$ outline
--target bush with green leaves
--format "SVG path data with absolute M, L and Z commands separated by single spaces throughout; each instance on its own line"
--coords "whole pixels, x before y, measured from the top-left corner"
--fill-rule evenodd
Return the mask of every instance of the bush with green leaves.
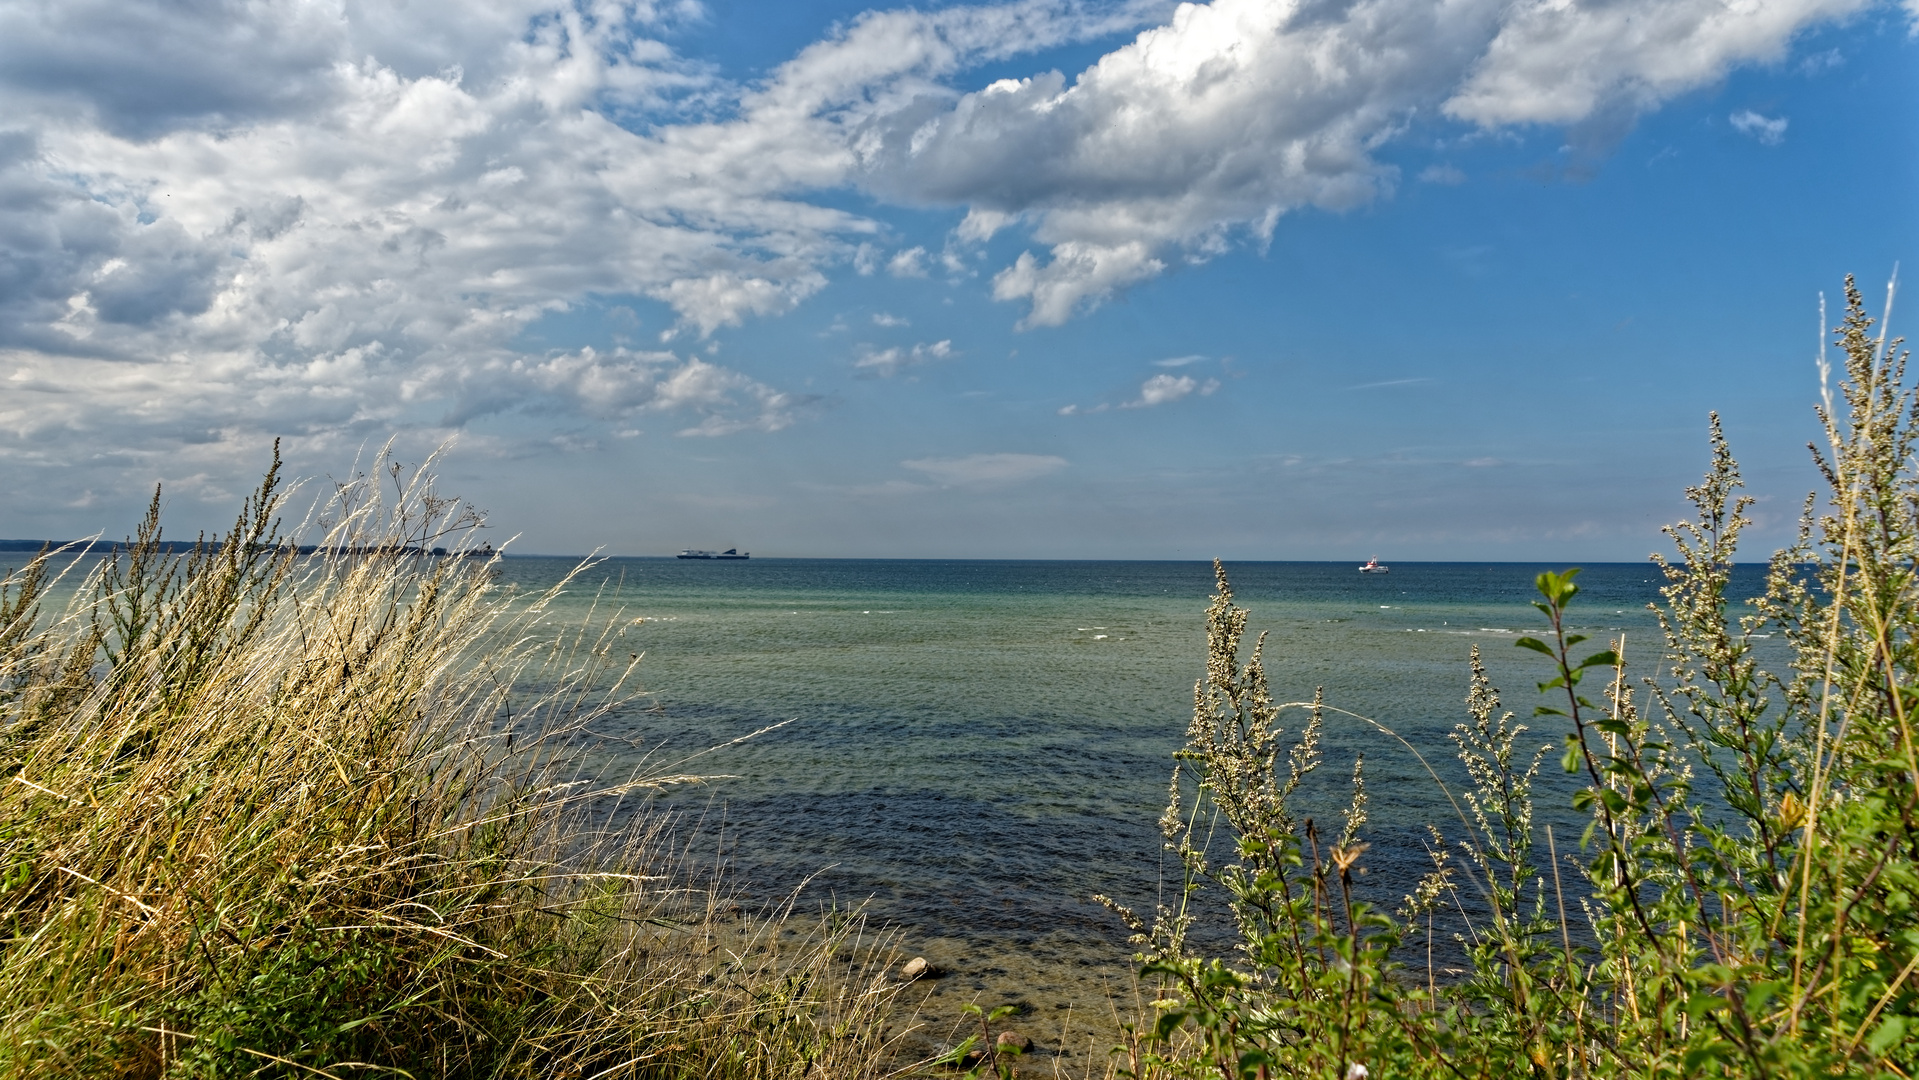
M 1358 901 L 1353 877 L 1366 849 L 1363 769 L 1355 763 L 1352 798 L 1336 837 L 1295 816 L 1302 780 L 1319 766 L 1321 725 L 1342 713 L 1321 701 L 1279 702 L 1267 687 L 1263 639 L 1243 656 L 1248 613 L 1235 605 L 1223 568 L 1208 616 L 1209 659 L 1161 825 L 1182 885 L 1148 920 L 1114 905 L 1133 927 L 1158 1016 L 1124 1047 L 1117 1071 L 1132 1077 L 1402 1076 L 1913 1076 L 1919 1062 L 1919 646 L 1919 397 L 1908 385 L 1901 343 L 1878 335 L 1850 278 L 1845 320 L 1834 333 L 1846 370 L 1819 408 L 1827 445 L 1813 449 L 1827 491 L 1808 500 L 1797 541 L 1772 557 L 1763 594 L 1740 603 L 1729 593 L 1738 538 L 1749 521 L 1739 470 L 1713 416 L 1711 470 L 1689 493 L 1697 517 L 1667 529 L 1676 546 L 1656 610 L 1665 642 L 1654 675 L 1630 675 L 1622 641 L 1594 650 L 1566 627 L 1578 571 L 1540 574 L 1536 583 L 1547 632 L 1517 642 L 1551 661 L 1533 723 L 1558 728 L 1585 831 L 1575 852 L 1534 821 L 1534 780 L 1552 747 L 1533 743 L 1501 702 L 1475 649 L 1466 712 L 1453 734 L 1471 786 L 1457 797 L 1458 828 L 1433 827 L 1433 869 L 1392 914 Z M 1464 976 L 1438 979 L 1431 962 L 1441 909 L 1467 915 Z M 1195 922 L 1207 894 L 1223 900 L 1238 945 L 1224 956 L 1196 945 Z M 1782 635 L 1787 662 L 1767 668 L 1755 642 Z

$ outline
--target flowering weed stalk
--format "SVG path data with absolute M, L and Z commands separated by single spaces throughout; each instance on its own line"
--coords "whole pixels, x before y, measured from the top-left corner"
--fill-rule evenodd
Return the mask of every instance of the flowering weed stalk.
M 1247 612 L 1236 606 L 1223 568 L 1208 616 L 1208 661 L 1161 825 L 1181 883 L 1149 921 L 1113 904 L 1134 929 L 1144 976 L 1158 986 L 1157 1017 L 1116 1071 L 1133 1077 L 1410 1076 L 1913 1076 L 1919 1061 L 1919 745 L 1919 397 L 1905 383 L 1905 354 L 1873 326 L 1849 278 L 1845 321 L 1834 333 L 1846 363 L 1837 401 L 1821 403 L 1827 444 L 1813 449 L 1827 486 L 1824 506 L 1809 498 L 1797 542 L 1773 557 L 1763 593 L 1740 610 L 1727 592 L 1748 505 L 1738 468 L 1713 416 L 1710 472 L 1688 492 L 1697 517 L 1668 528 L 1678 557 L 1661 560 L 1663 655 L 1656 677 L 1630 678 L 1623 638 L 1593 650 L 1568 624 L 1578 570 L 1537 576 L 1546 633 L 1517 641 L 1552 663 L 1533 722 L 1557 727 L 1586 828 L 1575 857 L 1535 823 L 1533 785 L 1546 752 L 1501 705 L 1477 649 L 1472 656 L 1466 714 L 1453 736 L 1468 777 L 1455 828 L 1433 825 L 1433 870 L 1390 916 L 1353 899 L 1352 876 L 1365 851 L 1363 770 L 1354 764 L 1353 797 L 1335 841 L 1290 806 L 1303 778 L 1319 765 L 1318 734 L 1332 708 L 1322 701 L 1276 704 L 1265 681 L 1263 637 L 1241 664 Z M 1449 908 L 1467 916 L 1464 975 L 1440 980 L 1432 969 L 1438 912 Z M 1205 894 L 1223 899 L 1237 947 L 1212 956 L 1196 932 Z M 1791 653 L 1782 671 L 1763 667 L 1755 640 L 1779 633 Z M 1601 701 L 1588 696 L 1587 675 L 1606 680 Z M 1288 713 L 1302 718 L 1294 735 L 1280 728 Z

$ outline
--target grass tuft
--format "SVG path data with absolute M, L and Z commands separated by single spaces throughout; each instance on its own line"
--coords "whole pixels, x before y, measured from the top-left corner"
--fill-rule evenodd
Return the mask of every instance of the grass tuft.
M 301 532 L 318 535 L 303 548 L 279 530 L 286 502 L 276 461 L 225 537 L 177 554 L 161 541 L 159 492 L 136 536 L 99 558 L 47 551 L 0 584 L 0 1077 L 866 1077 L 884 1072 L 886 1012 L 894 992 L 857 915 L 805 927 L 786 910 L 743 918 L 677 871 L 645 794 L 685 776 L 587 774 L 592 722 L 627 699 L 632 673 L 616 627 L 563 635 L 542 624 L 553 593 L 525 598 L 498 588 L 471 509 L 433 494 L 427 469 L 410 476 L 383 456 L 373 474 L 339 486 Z M 62 574 L 87 576 L 63 606 L 48 605 Z

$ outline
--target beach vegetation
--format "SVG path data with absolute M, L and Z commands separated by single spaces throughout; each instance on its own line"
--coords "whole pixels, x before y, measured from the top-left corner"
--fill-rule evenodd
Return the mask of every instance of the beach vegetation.
M 1476 648 L 1468 666 L 1465 717 L 1452 734 L 1466 786 L 1445 796 L 1456 815 L 1430 827 L 1431 869 L 1392 911 L 1364 902 L 1357 882 L 1368 852 L 1364 763 L 1355 762 L 1343 812 L 1323 823 L 1299 810 L 1302 788 L 1321 765 L 1320 734 L 1330 721 L 1385 727 L 1320 700 L 1282 701 L 1267 684 L 1264 636 L 1245 649 L 1248 613 L 1236 604 L 1223 567 L 1207 618 L 1209 654 L 1161 826 L 1178 881 L 1147 916 L 1108 902 L 1132 926 L 1151 1011 L 1118 1051 L 1117 1073 L 1138 1078 L 1597 1076 L 1912 1076 L 1919 1067 L 1919 492 L 1919 398 L 1907 384 L 1902 344 L 1878 332 L 1850 278 L 1844 320 L 1833 333 L 1845 367 L 1817 410 L 1826 438 L 1813 450 L 1825 490 L 1807 501 L 1796 541 L 1772 556 L 1760 596 L 1731 596 L 1732 570 L 1751 503 L 1716 415 L 1710 425 L 1711 468 L 1689 494 L 1696 516 L 1670 527 L 1656 650 L 1628 653 L 1625 641 L 1591 642 L 1575 631 L 1578 570 L 1537 575 L 1541 631 L 1516 641 L 1550 666 L 1527 724 L 1508 713 Z M 1559 766 L 1574 789 L 1570 807 L 1540 807 L 1541 769 Z M 1579 836 L 1555 835 L 1540 810 L 1578 815 Z M 1464 967 L 1436 971 L 1434 954 L 1451 950 Z M 1224 913 L 1224 932 L 1201 933 L 1207 912 Z
M 860 1078 L 885 1071 L 887 1009 L 894 990 L 858 914 L 832 913 L 816 923 L 781 909 L 739 912 L 722 891 L 692 884 L 647 796 L 699 778 L 669 765 L 613 775 L 597 770 L 593 724 L 631 699 L 633 667 L 617 612 L 570 630 L 547 626 L 549 605 L 573 580 L 531 597 L 500 586 L 477 514 L 389 460 L 333 490 L 292 537 L 281 532 L 287 501 L 276 462 L 226 535 L 181 550 L 162 539 L 159 492 L 135 536 L 103 552 L 45 551 L 0 584 L 0 1078 L 448 1077 Z

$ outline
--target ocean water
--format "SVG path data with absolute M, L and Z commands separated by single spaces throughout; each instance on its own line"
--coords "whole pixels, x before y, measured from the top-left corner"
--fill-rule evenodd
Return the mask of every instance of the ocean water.
M 1004 957 L 1031 954 L 1090 969 L 1125 960 L 1124 931 L 1090 896 L 1100 892 L 1150 912 L 1164 874 L 1156 822 L 1205 658 L 1203 613 L 1214 585 L 1208 563 L 1094 562 L 608 559 L 583 574 L 556 612 L 563 621 L 584 619 L 591 604 L 645 620 L 628 631 L 650 707 L 608 717 L 599 730 L 659 763 L 790 719 L 786 726 L 696 762 L 696 769 L 728 776 L 664 799 L 705 837 L 694 845 L 750 896 L 777 897 L 800 888 L 801 905 L 859 902 L 905 935 L 909 950 L 932 950 L 1020 981 Z M 1301 810 L 1332 822 L 1345 803 L 1354 756 L 1363 754 L 1370 801 L 1368 890 L 1394 904 L 1427 867 L 1425 822 L 1459 833 L 1457 818 L 1427 766 L 1451 784 L 1461 778 L 1447 733 L 1465 717 L 1469 649 L 1478 644 L 1508 709 L 1529 717 L 1546 662 L 1512 642 L 1545 626 L 1529 600 L 1540 565 L 1396 563 L 1390 575 L 1357 574 L 1355 563 L 1239 563 L 1226 568 L 1255 633 L 1266 630 L 1269 677 L 1279 700 L 1306 701 L 1321 687 L 1327 704 L 1372 718 L 1401 735 L 1423 758 L 1359 721 L 1328 714 L 1324 764 Z M 1596 641 L 1621 638 L 1641 673 L 1654 670 L 1660 635 L 1648 609 L 1663 579 L 1649 563 L 1586 566 L 1571 621 Z M 1541 772 L 1542 820 L 1564 820 L 1562 850 L 1577 840 L 1554 750 Z M 504 580 L 531 590 L 548 585 L 573 566 L 568 559 L 508 558 Z M 1757 592 L 1761 567 L 1749 567 L 1736 585 Z M 1559 745 L 1562 731 L 1538 727 L 1537 743 Z M 1002 991 L 990 978 L 974 981 L 982 994 Z
M 810 910 L 863 905 L 874 923 L 891 928 L 904 955 L 923 954 L 953 975 L 924 985 L 919 1034 L 902 1044 L 909 1057 L 949 1042 L 963 1001 L 1023 1006 L 1021 1022 L 1051 1053 L 1105 1055 L 1133 973 L 1126 929 L 1091 896 L 1103 893 L 1147 914 L 1172 879 L 1156 824 L 1205 660 L 1204 612 L 1215 585 L 1209 563 L 761 559 L 736 562 L 611 558 L 580 571 L 551 610 L 550 630 L 623 624 L 645 694 L 596 722 L 596 764 L 614 772 L 696 771 L 713 779 L 669 792 L 641 809 L 668 812 L 697 872 L 718 874 L 743 902 Z M 1456 841 L 1464 832 L 1441 783 L 1464 787 L 1449 732 L 1465 718 L 1469 652 L 1476 644 L 1507 708 L 1526 720 L 1534 746 L 1551 746 L 1540 771 L 1537 820 L 1554 827 L 1561 855 L 1575 854 L 1583 821 L 1568 810 L 1574 783 L 1557 766 L 1564 732 L 1553 718 L 1529 719 L 1549 664 L 1513 641 L 1545 630 L 1532 581 L 1545 564 L 1395 563 L 1389 575 L 1363 575 L 1348 563 L 1229 563 L 1236 601 L 1251 611 L 1248 639 L 1267 631 L 1265 657 L 1275 698 L 1302 703 L 1322 689 L 1326 705 L 1377 720 L 1405 742 L 1335 711 L 1326 714 L 1323 764 L 1296 809 L 1336 829 L 1359 755 L 1370 799 L 1362 891 L 1377 905 L 1392 908 L 1429 867 L 1428 825 Z M 1569 621 L 1593 650 L 1620 639 L 1638 675 L 1657 672 L 1662 640 L 1650 609 L 1664 579 L 1650 563 L 1586 565 Z M 547 590 L 579 565 L 569 558 L 505 557 L 499 583 L 525 594 Z M 1732 595 L 1760 593 L 1764 566 L 1737 567 Z M 673 768 L 674 762 L 784 721 L 783 726 Z

